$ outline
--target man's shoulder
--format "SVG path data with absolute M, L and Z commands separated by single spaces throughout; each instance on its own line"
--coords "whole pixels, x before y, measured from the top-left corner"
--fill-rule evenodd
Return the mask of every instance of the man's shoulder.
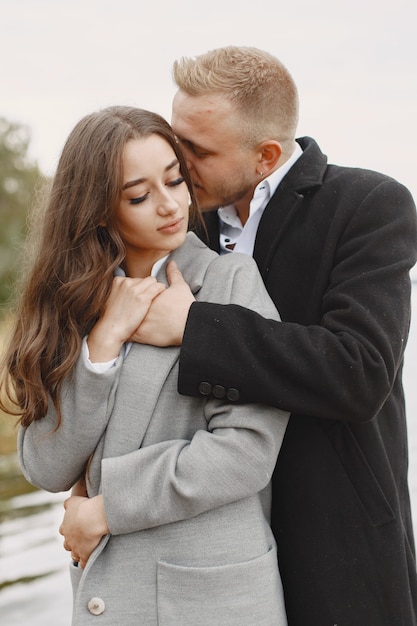
M 356 202 L 359 198 L 364 197 L 368 194 L 383 195 L 386 199 L 400 197 L 403 203 L 414 205 L 411 194 L 404 185 L 389 175 L 375 170 L 349 165 L 337 164 L 330 162 L 315 140 L 310 137 L 296 139 L 303 149 L 303 153 L 293 166 L 284 179 L 283 185 L 301 194 L 316 198 L 329 195 L 334 196 L 339 200 L 344 198 L 347 202 L 352 201 Z

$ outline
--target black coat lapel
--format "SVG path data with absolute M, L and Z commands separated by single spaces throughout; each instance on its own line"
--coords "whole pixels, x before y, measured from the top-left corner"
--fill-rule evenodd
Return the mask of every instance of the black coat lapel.
M 288 190 L 280 186 L 268 204 L 261 219 L 256 236 L 253 256 L 257 263 L 261 274 L 264 278 L 268 268 L 269 262 L 281 238 L 284 234 L 285 230 L 303 197 L 292 190 Z
M 310 138 L 297 139 L 303 149 L 303 153 L 280 183 L 276 191 L 265 209 L 258 228 L 253 255 L 264 278 L 267 272 L 270 260 L 281 238 L 285 235 L 285 231 L 303 200 L 306 194 L 316 187 L 321 186 L 327 163 L 327 157 L 323 154 L 315 141 Z

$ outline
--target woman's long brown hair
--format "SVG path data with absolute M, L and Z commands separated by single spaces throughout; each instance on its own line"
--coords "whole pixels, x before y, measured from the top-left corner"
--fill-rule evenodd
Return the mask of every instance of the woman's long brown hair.
M 115 209 L 120 201 L 122 182 L 122 152 L 127 141 L 155 134 L 160 135 L 170 144 L 179 160 L 181 172 L 185 179 L 191 195 L 192 207 L 196 206 L 186 162 L 169 124 L 157 114 L 133 107 L 115 106 L 86 116 L 75 126 L 64 147 L 51 188 L 41 214 L 34 218 L 25 253 L 24 274 L 19 289 L 14 325 L 2 368 L 3 411 L 19 416 L 21 425 L 26 427 L 45 416 L 50 400 L 54 404 L 58 417 L 58 426 L 61 421 L 59 400 L 63 382 L 73 368 L 81 349 L 82 338 L 89 332 L 99 317 L 110 291 L 115 269 L 119 265 L 123 265 L 125 250 L 114 224 Z M 190 219 L 199 218 L 196 210 L 191 208 Z

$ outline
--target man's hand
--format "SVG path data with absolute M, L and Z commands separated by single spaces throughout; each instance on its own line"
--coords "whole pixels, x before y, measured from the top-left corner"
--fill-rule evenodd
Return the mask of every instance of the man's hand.
M 101 495 L 90 499 L 85 497 L 76 496 L 72 496 L 64 502 L 65 513 L 63 521 L 59 529 L 60 534 L 64 536 L 64 548 L 71 552 L 72 558 L 80 563 L 81 567 L 84 568 L 91 554 L 98 544 L 103 536 L 109 533 L 104 511 L 103 497 Z
M 181 345 L 190 306 L 195 299 L 188 285 L 184 280 L 182 274 L 175 263 L 172 261 L 167 264 L 167 275 L 169 287 L 153 299 L 147 314 L 140 325 L 130 338 L 134 342 L 162 347 Z

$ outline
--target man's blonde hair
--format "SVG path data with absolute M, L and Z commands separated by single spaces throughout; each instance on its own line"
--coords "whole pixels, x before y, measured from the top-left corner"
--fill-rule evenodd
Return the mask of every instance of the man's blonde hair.
M 213 50 L 193 58 L 184 57 L 174 62 L 173 69 L 173 78 L 179 89 L 192 96 L 219 94 L 227 98 L 235 105 L 244 125 L 243 132 L 246 142 L 253 144 L 268 139 L 274 139 L 280 142 L 284 152 L 292 152 L 298 120 L 298 93 L 294 80 L 286 68 L 277 58 L 266 52 L 253 47 L 242 47 L 231 46 Z

